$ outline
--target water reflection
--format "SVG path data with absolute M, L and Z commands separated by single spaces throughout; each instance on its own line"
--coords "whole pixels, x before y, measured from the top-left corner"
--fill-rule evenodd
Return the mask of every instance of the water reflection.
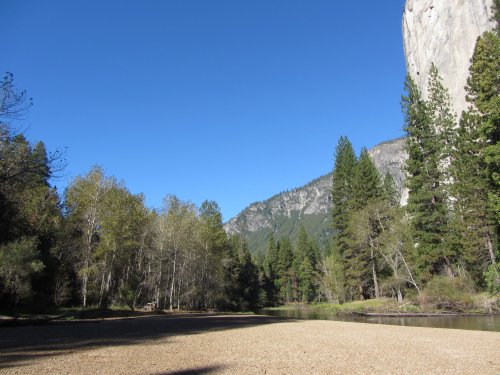
M 355 315 L 337 316 L 327 312 L 321 311 L 298 309 L 277 310 L 267 309 L 260 310 L 256 313 L 262 314 L 299 319 L 322 320 L 329 320 L 354 322 L 408 326 L 459 329 L 473 330 L 492 331 L 500 332 L 500 315 L 488 316 L 456 316 L 422 317 L 397 317 L 375 316 L 361 316 Z

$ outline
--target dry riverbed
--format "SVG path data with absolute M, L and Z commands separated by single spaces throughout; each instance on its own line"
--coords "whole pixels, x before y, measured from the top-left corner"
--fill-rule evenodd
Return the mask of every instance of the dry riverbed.
M 189 314 L 185 315 L 164 315 L 130 318 L 109 319 L 99 322 L 69 323 L 53 323 L 41 326 L 11 327 L 0 327 L 0 374 L 199 374 L 212 373 L 235 374 L 500 374 L 500 332 L 490 332 L 408 327 L 317 320 L 300 321 L 261 316 Z

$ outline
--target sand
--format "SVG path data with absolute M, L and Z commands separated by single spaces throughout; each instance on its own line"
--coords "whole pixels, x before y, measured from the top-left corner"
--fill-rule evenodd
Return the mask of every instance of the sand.
M 0 328 L 0 374 L 203 374 L 207 373 L 222 374 L 454 374 L 500 374 L 500 332 L 490 332 L 396 326 L 328 321 L 301 321 L 259 316 L 191 314 L 187 315 L 165 315 L 122 319 L 110 319 L 99 322 L 62 324 L 56 323 L 41 326 L 11 327 Z

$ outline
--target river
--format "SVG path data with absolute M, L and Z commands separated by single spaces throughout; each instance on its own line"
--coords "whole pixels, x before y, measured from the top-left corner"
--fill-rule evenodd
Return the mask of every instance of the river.
M 293 308 L 291 309 L 266 309 L 260 310 L 256 313 L 268 315 L 298 319 L 332 320 L 339 321 L 358 322 L 363 323 L 384 324 L 404 326 L 443 328 L 472 330 L 491 331 L 500 332 L 500 315 L 482 316 L 443 316 L 421 317 L 398 317 L 376 316 L 342 315 L 335 315 L 331 313 L 323 311 L 316 311 L 308 309 Z

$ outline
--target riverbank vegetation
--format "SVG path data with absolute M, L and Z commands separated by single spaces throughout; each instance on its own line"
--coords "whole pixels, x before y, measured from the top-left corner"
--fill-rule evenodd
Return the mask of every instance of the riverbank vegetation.
M 400 303 L 393 298 L 383 297 L 377 299 L 373 299 L 340 303 L 318 302 L 308 303 L 293 303 L 272 307 L 267 307 L 262 311 L 301 311 L 313 313 L 328 314 L 328 316 L 362 314 L 407 316 L 440 315 L 459 315 L 463 314 L 470 315 L 496 315 L 500 314 L 500 307 L 497 298 L 493 297 L 487 293 L 476 293 L 469 295 L 449 298 L 440 293 L 439 298 L 439 303 L 433 303 L 436 301 L 424 301 L 420 298 L 409 298 Z M 456 306 L 450 310 L 450 302 Z

